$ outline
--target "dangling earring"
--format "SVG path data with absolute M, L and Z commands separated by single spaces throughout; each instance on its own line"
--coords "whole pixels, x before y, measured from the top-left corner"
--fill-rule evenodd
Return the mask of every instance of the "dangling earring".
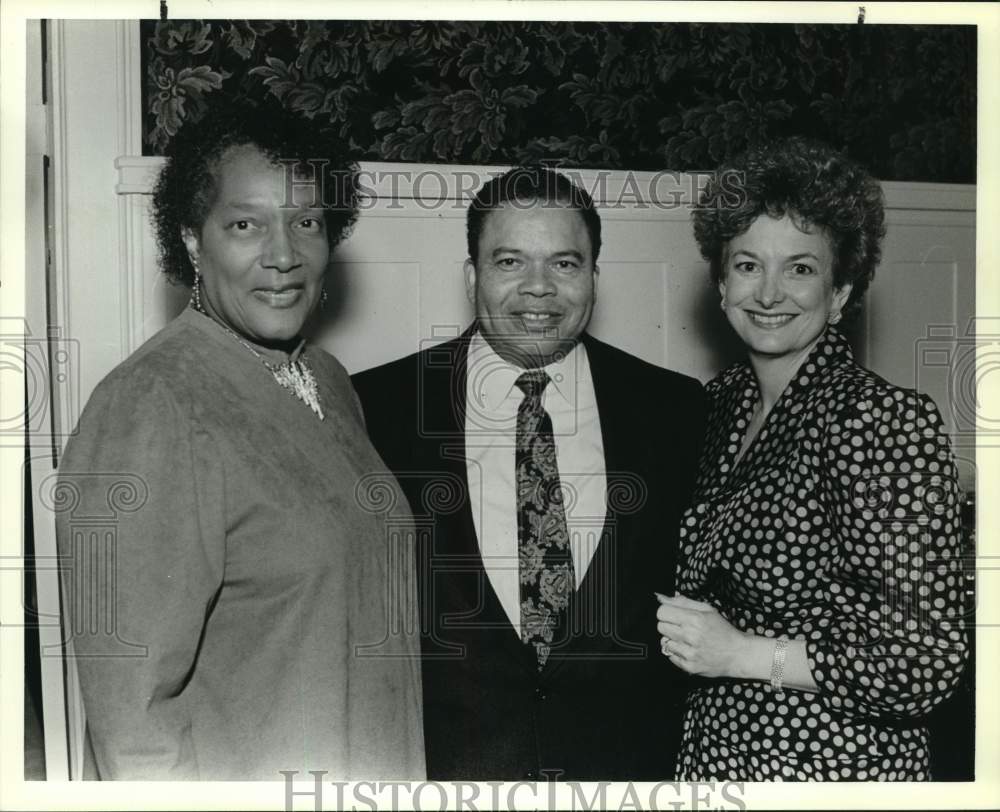
M 828 318 L 828 324 L 832 326 L 838 324 L 841 320 L 843 314 L 839 311 L 834 311 Z
M 190 260 L 194 271 L 194 278 L 192 286 L 192 293 L 190 302 L 190 306 L 197 311 L 201 313 L 205 312 L 202 305 L 201 298 L 201 276 L 197 260 L 193 256 Z
M 328 301 L 328 294 L 324 285 L 321 289 L 320 305 L 321 309 L 325 309 Z

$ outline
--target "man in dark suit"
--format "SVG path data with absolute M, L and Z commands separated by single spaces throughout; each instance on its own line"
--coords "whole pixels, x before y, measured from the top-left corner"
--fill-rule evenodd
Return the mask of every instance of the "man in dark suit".
M 406 492 L 418 526 L 417 553 L 422 625 L 423 687 L 428 778 L 671 780 L 684 683 L 658 649 L 654 591 L 672 592 L 678 525 L 693 485 L 702 431 L 703 397 L 699 382 L 644 362 L 586 334 L 596 297 L 601 223 L 590 196 L 563 176 L 541 168 L 518 168 L 485 184 L 469 208 L 465 275 L 477 319 L 461 337 L 353 377 L 373 443 Z

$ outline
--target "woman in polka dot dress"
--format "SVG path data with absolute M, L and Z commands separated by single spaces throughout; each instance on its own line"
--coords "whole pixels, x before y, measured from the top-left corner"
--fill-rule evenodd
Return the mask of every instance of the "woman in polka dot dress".
M 858 304 L 878 264 L 884 219 L 881 188 L 866 172 L 825 146 L 793 138 L 749 153 L 714 177 L 695 215 L 695 234 L 721 295 L 723 311 L 748 350 L 749 363 L 729 368 L 709 384 L 708 433 L 693 506 L 684 517 L 676 597 L 659 596 L 657 617 L 664 655 L 695 678 L 687 703 L 678 777 L 685 780 L 928 780 L 928 737 L 922 720 L 956 685 L 967 653 L 961 601 L 958 493 L 955 468 L 938 412 L 930 398 L 892 385 L 855 363 L 849 346 L 836 327 L 843 312 Z

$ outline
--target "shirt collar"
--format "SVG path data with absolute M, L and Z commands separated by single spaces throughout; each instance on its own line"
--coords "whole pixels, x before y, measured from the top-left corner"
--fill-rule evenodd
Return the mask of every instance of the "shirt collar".
M 503 360 L 477 328 L 470 341 L 468 350 L 467 383 L 467 398 L 481 411 L 498 411 L 506 403 L 519 404 L 523 395 L 516 385 L 516 380 L 526 370 Z M 577 394 L 580 381 L 589 372 L 586 350 L 579 340 L 564 357 L 543 367 L 551 380 L 545 391 L 545 397 L 551 398 L 554 392 L 566 405 L 575 405 L 578 401 Z

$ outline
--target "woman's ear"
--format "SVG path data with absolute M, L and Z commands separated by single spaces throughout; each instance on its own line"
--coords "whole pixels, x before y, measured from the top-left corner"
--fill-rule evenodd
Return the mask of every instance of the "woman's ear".
M 853 288 L 853 283 L 846 283 L 841 287 L 834 290 L 831 311 L 839 313 L 846 304 Z
M 196 261 L 199 254 L 200 246 L 198 238 L 190 228 L 186 227 L 181 230 L 181 236 L 193 265 Z
M 718 280 L 717 287 L 720 297 L 720 307 L 725 311 L 726 303 L 726 270 L 728 266 L 729 258 L 729 242 L 725 243 L 718 259 L 719 263 L 717 267 L 713 265 L 712 269 L 713 273 L 718 271 Z

